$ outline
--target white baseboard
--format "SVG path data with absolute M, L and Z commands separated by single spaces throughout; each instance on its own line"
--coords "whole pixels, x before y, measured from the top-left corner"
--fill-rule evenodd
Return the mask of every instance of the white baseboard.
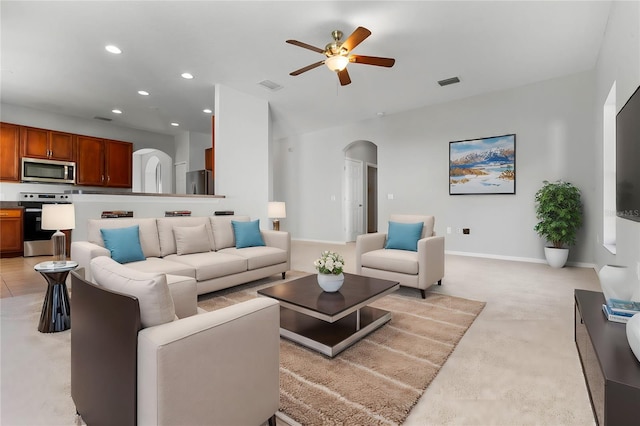
M 445 254 L 473 257 L 496 259 L 498 260 L 515 261 L 532 263 L 536 263 L 547 264 L 545 259 L 511 256 L 498 255 L 482 253 L 461 252 L 457 251 L 452 251 L 446 250 Z M 567 262 L 567 266 L 580 267 L 592 268 L 596 269 L 597 267 L 594 263 L 578 262 Z

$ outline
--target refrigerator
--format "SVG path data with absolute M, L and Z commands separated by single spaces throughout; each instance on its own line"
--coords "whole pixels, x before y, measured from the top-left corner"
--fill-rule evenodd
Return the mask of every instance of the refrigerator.
M 203 194 L 214 195 L 213 178 L 213 173 L 209 170 L 197 170 L 195 171 L 191 171 L 186 173 L 186 194 Z

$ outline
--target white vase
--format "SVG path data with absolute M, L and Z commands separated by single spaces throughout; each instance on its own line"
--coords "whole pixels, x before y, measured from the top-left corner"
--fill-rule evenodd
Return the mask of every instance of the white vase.
M 626 266 L 616 265 L 605 265 L 599 270 L 598 275 L 603 293 L 606 301 L 611 299 L 630 300 L 633 294 L 635 289 L 629 275 L 629 271 Z
M 344 275 L 341 273 L 337 275 L 333 274 L 326 274 L 318 273 L 317 278 L 318 283 L 321 288 L 326 292 L 335 292 L 339 290 L 343 284 L 344 280 Z
M 569 249 L 563 248 L 545 247 L 544 249 L 545 255 L 547 262 L 551 267 L 556 268 L 560 268 L 564 267 L 568 258 Z
M 636 358 L 640 361 L 640 314 L 636 314 L 627 322 L 626 327 L 626 331 L 628 342 Z

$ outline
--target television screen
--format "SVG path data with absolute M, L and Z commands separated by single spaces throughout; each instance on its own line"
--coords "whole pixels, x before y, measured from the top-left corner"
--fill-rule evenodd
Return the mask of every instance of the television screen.
M 616 120 L 616 208 L 618 216 L 624 218 L 640 222 L 640 86 L 629 99 L 617 115 Z

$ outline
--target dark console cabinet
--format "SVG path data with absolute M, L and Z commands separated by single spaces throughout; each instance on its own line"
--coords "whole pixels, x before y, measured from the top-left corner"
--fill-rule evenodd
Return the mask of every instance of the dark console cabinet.
M 638 409 L 640 405 L 640 363 L 631 351 L 626 335 L 626 325 L 609 321 L 604 316 L 602 309 L 604 298 L 602 293 L 583 290 L 575 290 L 575 319 L 574 336 L 595 417 L 598 425 L 640 425 L 640 415 Z

